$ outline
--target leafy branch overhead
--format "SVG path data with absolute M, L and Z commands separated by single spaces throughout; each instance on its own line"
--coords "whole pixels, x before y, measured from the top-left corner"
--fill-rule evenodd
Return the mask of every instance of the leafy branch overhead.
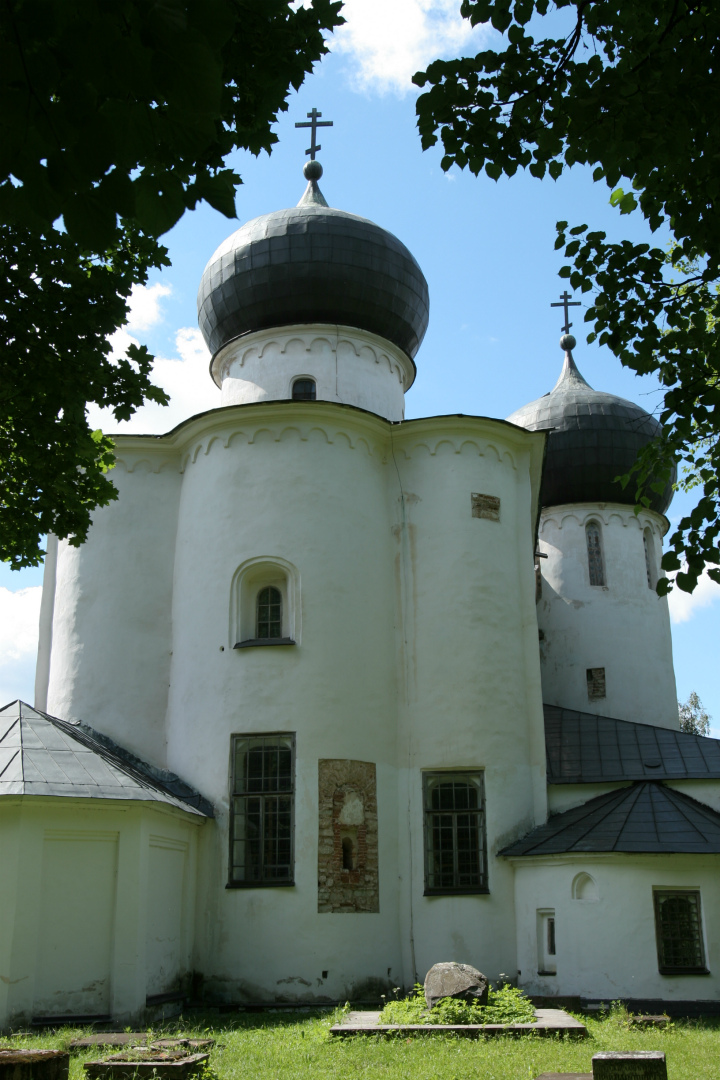
M 632 476 L 641 506 L 648 488 L 666 481 L 677 458 L 685 461 L 685 485 L 702 488 L 698 507 L 678 524 L 662 563 L 667 570 L 678 570 L 677 586 L 691 592 L 704 568 L 720 582 L 720 425 L 716 417 L 720 360 L 716 328 L 720 305 L 720 83 L 716 77 L 720 58 L 720 7 L 691 0 L 614 0 L 482 0 L 465 0 L 460 10 L 473 24 L 488 23 L 504 35 L 501 48 L 465 58 L 434 62 L 413 80 L 426 91 L 417 102 L 418 124 L 424 148 L 442 139 L 445 170 L 454 164 L 496 179 L 526 167 L 535 177 L 559 177 L 565 167 L 578 163 L 594 167 L 593 177 L 611 188 L 611 201 L 622 214 L 641 212 L 653 230 L 665 224 L 675 239 L 671 252 L 645 244 L 609 243 L 604 233 L 559 222 L 557 245 L 573 263 L 561 271 L 575 289 L 595 293 L 586 317 L 594 325 L 590 337 L 608 345 L 624 364 L 639 373 L 655 372 L 666 391 L 660 414 L 667 435 L 644 449 Z M 555 29 L 564 16 L 568 27 L 561 37 Z M 668 583 L 662 578 L 657 589 L 666 591 Z
M 340 23 L 340 2 L 313 0 L 312 6 L 295 8 L 285 0 L 125 0 L 5 0 L 0 15 L 0 220 L 35 228 L 49 227 L 61 214 L 71 237 L 94 252 L 114 243 L 117 214 L 152 236 L 159 236 L 202 199 L 230 218 L 235 216 L 234 195 L 240 176 L 224 164 L 231 150 L 269 151 L 277 138 L 269 126 L 286 107 L 290 87 L 298 89 L 315 61 L 327 50 L 322 33 Z
M 111 408 L 116 419 L 126 419 L 145 401 L 167 402 L 164 394 L 149 381 L 153 359 L 145 348 L 131 348 L 125 360 L 112 359 L 108 337 L 126 322 L 132 286 L 146 283 L 149 270 L 167 264 L 167 253 L 157 239 L 203 199 L 226 216 L 235 217 L 235 190 L 241 179 L 226 163 L 232 150 L 269 151 L 277 138 L 270 128 L 316 61 L 327 51 L 323 34 L 342 22 L 339 0 L 316 0 L 299 8 L 288 0 L 5 0 L 0 6 L 0 483 L 0 557 L 18 568 L 42 560 L 41 538 L 48 530 L 79 544 L 86 538 L 93 510 L 117 496 L 106 474 L 114 461 L 111 441 L 88 427 L 87 404 Z

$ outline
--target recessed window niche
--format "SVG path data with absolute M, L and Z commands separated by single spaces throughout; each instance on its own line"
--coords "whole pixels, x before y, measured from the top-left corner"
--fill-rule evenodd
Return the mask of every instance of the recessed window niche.
M 275 557 L 258 557 L 241 564 L 233 578 L 231 593 L 230 628 L 231 645 L 237 649 L 278 645 L 293 645 L 298 643 L 300 634 L 299 577 L 296 568 L 285 560 Z
M 572 881 L 572 900 L 596 902 L 599 898 L 597 885 L 592 876 L 585 872 L 579 872 Z

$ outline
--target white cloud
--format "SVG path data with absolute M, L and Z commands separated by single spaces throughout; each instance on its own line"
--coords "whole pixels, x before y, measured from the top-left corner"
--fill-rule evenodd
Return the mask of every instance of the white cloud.
M 42 589 L 39 585 L 13 591 L 0 586 L 0 706 L 18 698 L 25 700 L 32 704 L 34 695 L 34 684 L 40 604 Z
M 478 49 L 483 27 L 473 28 L 459 14 L 460 0 L 346 0 L 342 11 L 347 22 L 335 32 L 331 45 L 334 51 L 348 55 L 351 61 L 350 79 L 356 90 L 404 95 L 415 90 L 411 81 L 412 75 L 437 57 L 464 53 L 470 45 Z
M 675 624 L 687 622 L 692 619 L 698 610 L 711 606 L 720 598 L 720 586 L 704 574 L 700 578 L 696 587 L 692 593 L 684 593 L 676 587 L 670 592 L 668 599 L 671 621 Z
M 129 301 L 130 310 L 127 323 L 128 329 L 135 332 L 145 331 L 163 320 L 163 313 L 160 306 L 160 299 L 171 294 L 171 287 L 158 282 L 150 286 L 138 285 L 133 285 Z
M 152 403 L 141 406 L 129 421 L 117 422 L 109 409 L 101 410 L 94 406 L 89 409 L 89 422 L 92 428 L 101 428 L 109 434 L 124 433 L 164 434 L 191 415 L 220 406 L 220 392 L 211 379 L 208 368 L 210 356 L 198 328 L 184 327 L 175 332 L 175 345 L 178 355 L 172 358 L 158 357 L 154 364 L 151 377 L 153 382 L 163 388 L 170 395 L 170 404 L 165 407 Z M 131 342 L 139 342 L 123 328 L 112 337 L 114 354 L 122 354 Z

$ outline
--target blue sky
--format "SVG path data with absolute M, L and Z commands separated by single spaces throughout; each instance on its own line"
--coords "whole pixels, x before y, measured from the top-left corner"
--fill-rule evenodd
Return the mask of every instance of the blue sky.
M 93 411 L 93 421 L 109 430 L 166 431 L 188 415 L 219 403 L 207 371 L 207 354 L 197 329 L 196 292 L 204 266 L 228 233 L 259 214 L 296 204 L 305 186 L 301 171 L 309 132 L 293 127 L 315 105 L 335 126 L 321 131 L 323 175 L 320 185 L 330 205 L 370 218 L 396 234 L 413 252 L 429 281 L 431 309 L 429 330 L 417 358 L 418 378 L 407 396 L 407 417 L 456 412 L 503 417 L 552 388 L 561 367 L 559 310 L 550 307 L 566 285 L 557 275 L 564 260 L 554 249 L 556 220 L 605 229 L 612 238 L 650 239 L 650 233 L 636 215 L 622 217 L 608 205 L 609 189 L 592 181 L 589 169 L 574 168 L 555 182 L 522 175 L 496 182 L 455 170 L 442 173 L 438 148 L 422 153 L 414 119 L 415 95 L 409 76 L 436 56 L 470 52 L 493 42 L 493 33 L 481 27 L 472 32 L 457 16 L 458 0 L 349 0 L 345 8 L 348 25 L 335 37 L 332 54 L 317 66 L 276 126 L 279 142 L 271 156 L 234 155 L 233 163 L 245 181 L 238 191 L 235 223 L 205 206 L 188 215 L 165 237 L 173 264 L 137 293 L 128 327 L 118 335 L 116 346 L 121 351 L 130 337 L 147 345 L 158 357 L 155 376 L 173 396 L 170 408 L 146 407 L 128 424 L 119 425 Z M 671 603 L 678 694 L 683 700 L 695 689 L 720 727 L 720 691 L 717 674 L 720 588 L 705 581 L 693 597 L 674 597 Z M 20 697 L 32 701 L 36 626 L 42 570 L 12 572 L 0 563 L 0 701 Z M 582 309 L 575 307 L 576 361 L 589 384 L 657 409 L 662 399 L 656 382 L 623 369 L 608 350 L 585 345 Z M 673 522 L 692 504 L 687 496 L 677 495 L 668 513 Z M 652 241 L 663 245 L 668 237 L 657 233 Z

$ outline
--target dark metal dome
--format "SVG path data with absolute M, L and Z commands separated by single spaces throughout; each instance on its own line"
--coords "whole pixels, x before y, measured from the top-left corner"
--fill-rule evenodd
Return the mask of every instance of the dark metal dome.
M 377 334 L 399 347 L 412 359 L 418 351 L 426 330 L 429 316 L 428 284 L 412 253 L 394 236 L 369 220 L 327 206 L 314 178 L 297 207 L 260 216 L 242 226 L 217 249 L 204 271 L 198 294 L 199 327 L 213 356 L 230 341 L 249 332 L 298 323 L 327 323 L 351 326 Z
M 540 495 L 541 506 L 588 502 L 610 502 L 635 505 L 635 486 L 631 481 L 625 489 L 614 480 L 629 471 L 642 447 L 661 433 L 661 424 L 638 405 L 619 397 L 593 390 L 578 371 L 571 352 L 567 350 L 561 375 L 554 389 L 543 397 L 526 405 L 507 418 L 509 422 L 530 430 L 550 430 Z M 674 473 L 662 494 L 648 492 L 653 510 L 664 514 L 672 500 Z

